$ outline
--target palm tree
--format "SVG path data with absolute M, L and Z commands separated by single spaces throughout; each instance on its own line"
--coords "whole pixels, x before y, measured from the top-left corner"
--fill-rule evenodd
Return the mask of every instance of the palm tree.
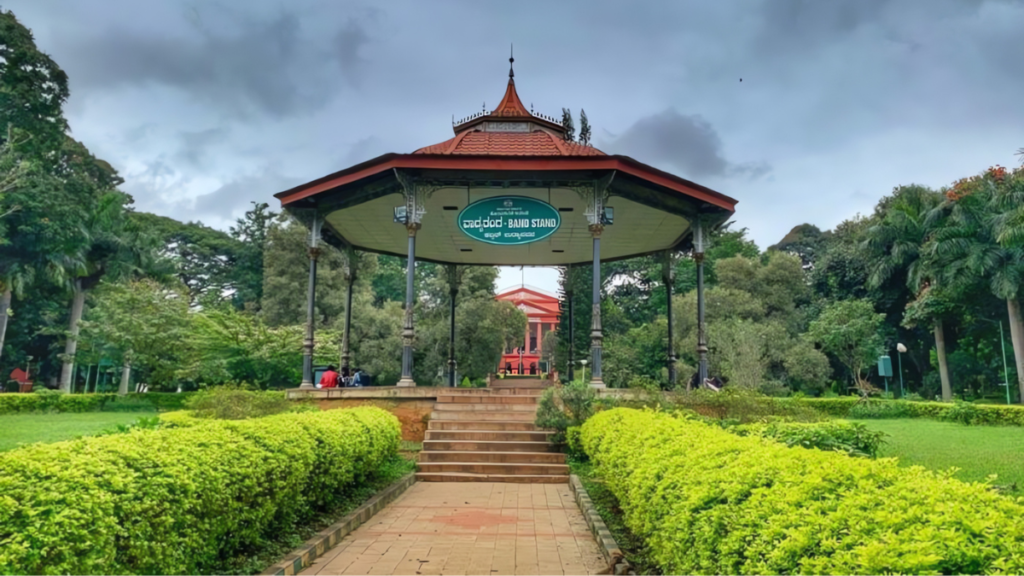
M 1024 327 L 1019 300 L 1022 294 L 1021 284 L 1024 279 L 1024 243 L 1014 241 L 1015 235 L 1009 231 L 1009 222 L 1016 206 L 1009 204 L 1012 194 L 1004 184 L 1011 175 L 1005 169 L 997 166 L 980 175 L 957 182 L 947 194 L 947 198 L 935 212 L 943 214 L 947 223 L 936 232 L 929 251 L 943 264 L 943 277 L 948 283 L 965 286 L 984 280 L 992 294 L 1006 301 L 1021 397 L 1024 401 Z
M 881 204 L 877 222 L 866 230 L 863 246 L 871 256 L 872 266 L 869 272 L 868 283 L 873 288 L 878 288 L 890 280 L 902 278 L 916 299 L 932 298 L 938 293 L 930 290 L 936 276 L 936 262 L 925 255 L 924 248 L 937 223 L 928 217 L 942 201 L 942 195 L 923 186 L 911 185 L 896 188 L 891 198 L 884 200 Z M 945 348 L 945 334 L 942 314 L 933 314 L 926 318 L 931 321 L 936 344 L 943 401 L 952 401 L 952 391 Z

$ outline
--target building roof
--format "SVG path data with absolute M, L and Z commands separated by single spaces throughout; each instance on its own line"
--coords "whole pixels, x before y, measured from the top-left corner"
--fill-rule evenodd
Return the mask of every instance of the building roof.
M 541 130 L 523 133 L 501 132 L 486 132 L 478 130 L 466 130 L 452 139 L 416 150 L 413 154 L 452 155 L 497 156 L 607 156 L 604 152 L 592 147 L 564 141 L 560 136 Z
M 548 157 L 553 156 L 605 156 L 605 153 L 592 147 L 563 140 L 565 128 L 553 118 L 527 110 L 516 90 L 513 72 L 510 68 L 509 78 L 505 94 L 496 108 L 489 113 L 478 113 L 457 122 L 453 122 L 454 137 L 443 142 L 418 149 L 412 154 L 442 155 L 513 156 Z

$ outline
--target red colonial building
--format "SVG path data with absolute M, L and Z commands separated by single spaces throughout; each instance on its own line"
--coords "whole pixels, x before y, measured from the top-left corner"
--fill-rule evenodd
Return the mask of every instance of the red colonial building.
M 528 321 L 522 347 L 508 348 L 503 353 L 499 372 L 510 374 L 538 374 L 548 370 L 547 359 L 542 358 L 542 342 L 546 334 L 557 329 L 560 314 L 559 297 L 541 289 L 525 285 L 507 289 L 496 295 L 496 300 L 510 301 L 527 315 Z

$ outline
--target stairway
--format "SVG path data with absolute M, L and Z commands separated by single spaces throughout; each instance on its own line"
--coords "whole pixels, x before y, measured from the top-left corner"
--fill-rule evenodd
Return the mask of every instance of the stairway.
M 418 464 L 417 479 L 421 481 L 449 482 L 566 483 L 569 473 L 564 457 L 548 440 L 551 432 L 537 429 L 534 423 L 538 399 L 549 383 L 539 379 L 510 378 L 497 381 L 493 387 L 476 389 L 454 388 L 439 393 L 426 433 Z

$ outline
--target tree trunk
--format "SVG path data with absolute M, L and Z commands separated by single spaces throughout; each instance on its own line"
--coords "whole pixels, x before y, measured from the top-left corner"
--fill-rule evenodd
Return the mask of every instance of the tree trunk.
M 1012 345 L 1014 353 L 1021 402 L 1024 403 L 1024 319 L 1023 321 L 1019 302 L 1015 299 L 1008 299 L 1007 302 Z
M 941 383 L 942 402 L 952 402 L 952 391 L 949 377 L 945 346 L 943 325 L 941 320 L 936 320 L 933 327 L 937 353 Z
M 11 304 L 12 294 L 9 289 L 3 292 L 2 297 L 0 297 L 0 357 L 2 357 L 3 348 L 8 320 L 8 311 Z
M 118 392 L 119 396 L 125 396 L 128 392 L 131 368 L 131 364 L 130 361 L 126 361 L 123 366 L 120 384 Z
M 83 314 L 85 295 L 81 279 L 76 279 L 74 288 L 69 329 L 65 350 L 65 357 L 62 367 L 59 389 L 64 392 L 72 392 L 73 383 L 74 357 L 77 347 L 77 340 L 79 332 L 79 324 Z

